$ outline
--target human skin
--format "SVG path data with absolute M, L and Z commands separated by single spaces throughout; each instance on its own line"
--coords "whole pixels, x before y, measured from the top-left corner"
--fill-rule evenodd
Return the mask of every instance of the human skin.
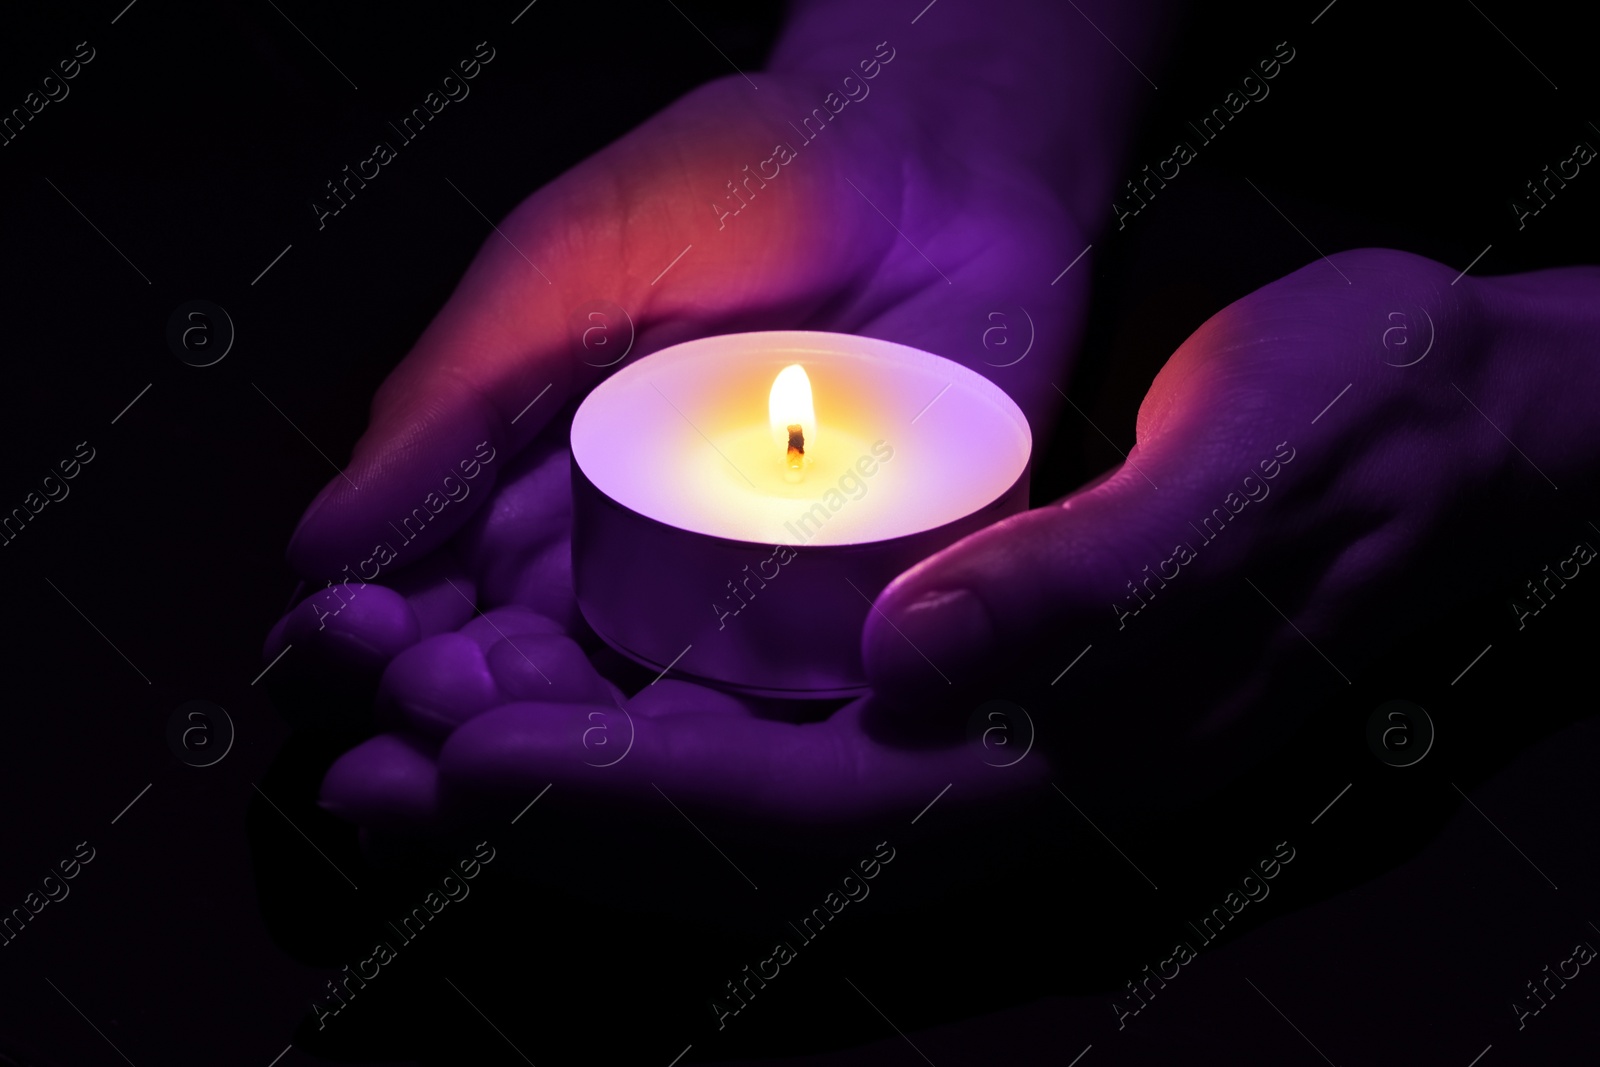
M 384 681 L 378 692 L 381 722 L 404 722 L 409 739 L 374 742 L 400 763 L 374 772 L 370 785 L 431 781 L 409 755 L 433 754 L 443 719 L 457 724 L 502 699 L 467 642 L 435 639 L 467 623 L 477 605 L 533 607 L 553 624 L 501 617 L 467 627 L 474 635 L 502 641 L 496 623 L 583 635 L 571 594 L 565 427 L 550 421 L 606 373 L 592 353 L 574 345 L 571 310 L 601 299 L 626 309 L 637 329 L 634 355 L 702 334 L 761 328 L 817 328 L 876 336 L 938 352 L 987 373 L 1019 402 L 1040 439 L 1053 422 L 1084 312 L 1092 256 L 1063 276 L 1104 222 L 1115 167 L 1131 129 L 1142 76 L 1099 33 L 1103 29 L 1144 66 L 1153 66 L 1164 26 L 1159 3 L 1131 13 L 1116 5 L 1084 5 L 1082 13 L 1005 0 L 979 11 L 927 11 L 916 26 L 845 1 L 799 4 L 765 71 L 727 77 L 702 88 L 532 196 L 498 226 L 445 307 L 375 397 L 370 424 L 347 468 L 310 506 L 289 547 L 290 564 L 316 584 L 393 539 L 390 520 L 416 506 L 457 460 L 489 441 L 499 458 L 481 472 L 468 499 L 445 510 L 374 584 L 315 594 L 278 624 L 268 641 L 269 655 L 295 643 L 298 663 L 284 668 L 324 687 L 335 672 Z M 727 184 L 798 136 L 792 125 L 841 91 L 852 101 L 736 214 L 727 218 Z M 1008 366 L 982 343 L 995 309 L 1030 307 L 1035 334 L 1029 357 Z M 722 715 L 743 704 L 668 680 L 628 706 Z M 886 751 L 883 804 L 910 755 Z M 327 801 L 360 818 L 372 810 L 333 789 Z M 571 664 L 575 646 L 545 643 L 539 651 Z M 843 796 L 831 817 L 851 819 L 861 808 Z M 601 694 L 578 671 L 575 700 Z M 853 705 L 830 719 L 836 729 L 861 714 Z M 581 704 L 569 708 L 589 738 L 591 722 Z
M 1593 381 L 1600 268 L 1573 268 L 1505 278 L 1460 279 L 1445 265 L 1390 250 L 1357 250 L 1317 261 L 1221 310 L 1177 350 L 1146 395 L 1128 462 L 1086 489 L 977 533 L 917 566 L 883 593 L 863 641 L 876 692 L 815 723 L 774 720 L 735 698 L 668 680 L 625 699 L 632 746 L 626 758 L 607 768 L 585 732 L 599 722 L 622 735 L 617 701 L 527 701 L 469 654 L 436 668 L 436 678 L 483 677 L 479 695 L 444 712 L 453 725 L 440 730 L 437 711 L 406 709 L 387 721 L 392 731 L 346 754 L 327 775 L 324 800 L 353 819 L 380 826 L 434 822 L 448 797 L 530 796 L 547 783 L 612 802 L 647 803 L 659 788 L 700 818 L 734 815 L 748 827 L 840 825 L 917 809 L 949 782 L 954 807 L 1039 788 L 1050 775 L 1081 793 L 1161 806 L 1213 787 L 1283 738 L 1298 720 L 1285 709 L 1312 706 L 1372 662 L 1398 635 L 1442 616 L 1461 598 L 1514 585 L 1526 556 L 1564 545 L 1577 521 L 1552 485 L 1583 486 L 1595 473 L 1594 448 L 1582 445 L 1589 393 L 1566 385 Z M 1139 676 L 1139 696 L 1040 703 L 1040 755 L 1000 774 L 963 744 L 906 745 L 882 724 L 968 717 L 929 669 L 929 658 L 969 697 L 1027 670 L 1043 679 L 1086 643 L 1099 642 L 1124 671 L 1157 661 L 1163 672 Z M 1171 540 L 1199 542 L 1197 557 L 1123 631 L 1115 608 L 1142 567 L 1172 555 Z M 1294 454 L 1215 541 L 1204 544 L 1188 524 L 1222 503 L 1286 441 Z M 1394 307 L 1425 309 L 1437 336 L 1426 360 L 1401 369 L 1380 341 Z M 515 554 L 514 522 L 485 519 L 472 544 L 484 557 Z M 555 559 L 523 557 L 496 579 L 540 585 L 560 580 Z M 950 613 L 954 588 L 978 597 L 989 634 Z M 539 493 L 541 473 L 566 462 L 558 447 L 505 488 Z M 549 626 L 507 608 L 502 630 Z M 1218 619 L 1242 620 L 1228 642 L 1212 638 Z
M 370 519 L 408 509 L 436 456 L 467 455 L 481 438 L 520 456 L 470 522 L 465 508 L 428 536 L 451 541 L 428 563 L 317 629 L 314 606 L 302 606 L 273 633 L 269 657 L 291 639 L 387 673 L 380 695 L 383 734 L 340 759 L 324 784 L 324 802 L 358 822 L 404 826 L 437 820 L 447 797 L 531 796 L 548 783 L 621 803 L 656 803 L 662 789 L 699 818 L 735 814 L 748 825 L 817 826 L 916 810 L 948 783 L 951 806 L 1040 787 L 1046 778 L 1159 807 L 1213 787 L 1287 735 L 1294 716 L 1355 676 L 1397 635 L 1439 616 L 1469 590 L 1512 585 L 1519 554 L 1547 547 L 1568 519 L 1550 485 L 1583 485 L 1594 473 L 1584 398 L 1592 397 L 1595 271 L 1586 268 L 1481 280 L 1405 253 L 1366 249 L 1319 260 L 1219 312 L 1175 352 L 1142 405 L 1128 463 L 1088 488 L 974 535 L 911 570 L 880 596 L 862 639 L 874 693 L 815 723 L 784 722 L 743 701 L 669 679 L 632 695 L 604 688 L 565 635 L 579 633 L 571 599 L 564 447 L 542 430 L 557 404 L 538 405 L 513 428 L 508 418 L 554 378 L 549 400 L 578 394 L 596 375 L 568 355 L 564 308 L 516 251 L 490 241 L 449 305 L 381 393 L 350 470 L 360 495 L 332 483 L 297 532 L 290 560 L 311 576 L 368 552 Z M 759 154 L 716 147 L 739 122 L 761 125 L 742 79 L 712 85 L 522 205 L 501 228 L 561 285 L 572 304 L 597 294 L 640 309 L 640 350 L 726 329 L 807 326 L 867 333 L 959 356 L 954 341 L 1002 295 L 1029 291 L 1080 250 L 1089 226 L 1076 197 L 1105 177 L 1077 174 L 1060 193 L 1061 152 L 1033 144 L 959 168 L 932 149 L 882 160 L 881 138 L 916 118 L 871 108 L 901 69 L 891 64 L 841 122 L 721 231 L 703 199 Z M 959 744 L 908 744 L 906 733 L 963 723 L 986 694 L 1037 691 L 1089 643 L 1099 655 L 1076 668 L 1085 688 L 1040 705 L 1040 754 L 1002 776 Z M 1295 454 L 1255 502 L 1139 616 L 1118 627 L 1129 581 L 1160 560 L 1286 441 Z M 991 372 L 1041 427 L 1066 361 L 1046 358 Z M 1396 308 L 1427 309 L 1438 344 L 1412 368 L 1390 365 L 1380 342 Z M 1043 326 L 1044 353 L 1067 352 L 1081 312 L 1084 274 L 1066 279 Z M 822 83 L 781 63 L 758 83 L 803 112 L 821 99 Z M 597 769 L 593 727 L 620 728 L 623 704 L 634 745 L 621 763 Z M 559 663 L 543 696 L 506 672 L 522 661 Z M 1094 677 L 1138 671 L 1137 716 Z M 657 290 L 646 281 L 691 241 L 706 259 L 683 259 Z M 676 145 L 696 133 L 713 145 L 687 167 Z M 886 230 L 871 204 L 891 213 L 921 252 Z M 994 197 L 985 182 L 1020 178 L 1009 196 Z M 1218 619 L 1238 623 L 1229 642 L 1213 641 Z M 1068 126 L 1050 133 L 1061 144 L 1091 134 Z M 764 248 L 794 250 L 780 271 Z M 474 599 L 493 621 L 469 620 Z M 672 176 L 630 186 L 639 173 Z
M 585 393 L 612 369 L 577 344 L 571 314 L 595 301 L 610 301 L 625 311 L 638 330 L 630 358 L 692 337 L 757 328 L 813 328 L 865 334 L 935 351 L 988 373 L 1017 400 L 1042 438 L 1062 401 L 1048 383 L 1065 377 L 1083 316 L 1091 259 L 1051 284 L 1104 224 L 1115 168 L 1132 126 L 1140 78 L 1081 16 L 1018 0 L 1002 0 L 980 11 L 928 11 L 915 27 L 863 5 L 826 0 L 799 5 L 765 71 L 721 78 L 698 89 L 529 197 L 498 225 L 439 314 L 375 395 L 370 421 L 342 477 L 332 479 L 307 511 L 289 546 L 290 565 L 310 579 L 336 578 L 438 484 L 441 471 L 486 439 L 506 457 L 527 449 L 566 402 Z M 1019 306 L 1035 309 L 1035 355 L 1006 368 L 981 342 L 993 311 Z M 1086 9 L 1141 60 L 1156 47 L 1163 5 L 1152 3 L 1133 16 L 1110 4 Z M 797 153 L 734 217 L 720 217 L 715 204 L 732 205 L 729 186 L 771 158 L 779 141 Z M 405 567 L 459 530 L 476 505 L 448 511 L 408 548 Z M 829 105 L 829 93 L 844 106 L 810 144 L 799 135 L 800 120 Z

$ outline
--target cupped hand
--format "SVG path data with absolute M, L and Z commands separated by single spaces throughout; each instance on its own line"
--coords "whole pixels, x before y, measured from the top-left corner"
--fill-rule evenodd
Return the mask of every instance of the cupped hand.
M 1055 729 L 1060 773 L 1086 791 L 1096 786 L 1132 805 L 1159 805 L 1217 784 L 1283 739 L 1306 709 L 1348 685 L 1396 639 L 1469 597 L 1515 591 L 1531 556 L 1570 548 L 1585 526 L 1557 521 L 1555 486 L 1580 486 L 1593 475 L 1596 443 L 1573 377 L 1590 375 L 1596 271 L 1589 268 L 1506 278 L 1467 279 L 1444 265 L 1401 252 L 1359 249 L 1316 262 L 1225 307 L 1184 342 L 1155 378 L 1137 414 L 1136 444 L 1121 467 L 1061 501 L 999 522 L 929 558 L 887 587 L 864 628 L 864 658 L 875 690 L 905 724 L 934 722 L 994 693 L 1028 694 Z
M 445 544 L 483 504 L 504 470 L 568 404 L 617 367 L 666 345 L 703 335 L 759 329 L 816 329 L 863 334 L 920 347 L 987 371 L 1020 402 L 1041 434 L 1057 399 L 1039 385 L 1061 375 L 1084 308 L 1088 271 L 1079 269 L 1052 288 L 1057 269 L 1083 249 L 1078 228 L 1043 178 L 1002 152 L 958 153 L 946 147 L 933 118 L 912 118 L 911 100 L 896 98 L 892 60 L 880 66 L 876 90 L 822 122 L 795 123 L 843 100 L 827 78 L 795 74 L 734 77 L 702 87 L 529 197 L 491 232 L 454 294 L 374 397 L 369 425 L 343 474 L 331 480 L 304 515 L 287 552 L 292 567 L 316 584 L 352 576 L 385 582 Z
M 929 753 L 977 764 L 949 735 L 995 695 L 1026 696 L 1042 735 L 1041 755 L 1005 783 L 1023 789 L 1050 774 L 1116 797 L 1127 811 L 1215 785 L 1286 736 L 1301 710 L 1356 676 L 1393 639 L 1464 593 L 1460 574 L 1474 573 L 1486 587 L 1507 577 L 1527 545 L 1549 536 L 1553 482 L 1592 474 L 1594 448 L 1574 442 L 1572 410 L 1554 419 L 1547 372 L 1579 357 L 1594 324 L 1561 318 L 1596 287 L 1592 270 L 1499 279 L 1459 279 L 1447 267 L 1402 253 L 1366 249 L 1313 264 L 1223 310 L 1187 340 L 1156 379 L 1139 414 L 1138 442 L 1125 465 L 1059 503 L 996 524 L 926 561 L 885 590 L 863 636 L 877 699 L 848 707 L 822 723 L 786 724 L 722 695 L 669 689 L 646 694 L 643 707 L 691 713 L 653 720 L 629 772 L 584 778 L 584 730 L 611 739 L 612 714 L 600 702 L 554 711 L 482 698 L 440 753 L 406 756 L 425 788 L 407 818 L 436 810 L 441 782 L 514 794 L 561 780 L 619 798 L 643 796 L 666 776 L 697 806 L 778 822 L 862 818 L 902 803 L 929 779 L 958 777 Z M 328 780 L 349 798 L 405 775 L 366 773 L 396 754 L 353 753 Z M 814 789 L 803 746 L 812 743 L 871 787 Z M 364 792 L 364 818 L 404 809 L 404 788 Z M 905 740 L 932 727 L 945 738 L 918 748 Z M 1533 448 L 1538 465 L 1506 437 Z

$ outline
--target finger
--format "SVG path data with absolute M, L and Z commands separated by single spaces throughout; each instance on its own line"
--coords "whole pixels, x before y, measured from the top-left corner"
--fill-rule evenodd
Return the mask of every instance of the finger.
M 412 727 L 426 736 L 441 736 L 464 720 L 501 702 L 499 692 L 480 645 L 456 632 L 429 637 L 398 655 L 386 669 L 378 686 L 379 721 Z
M 762 192 L 766 209 L 732 227 L 705 206 L 705 176 L 741 173 L 752 143 L 764 143 L 787 122 L 781 85 L 752 102 L 745 87 L 717 83 L 702 88 L 524 201 L 486 241 L 447 303 L 374 398 L 370 421 L 345 470 L 324 488 L 301 521 L 288 550 L 292 566 L 307 576 L 330 574 L 361 557 L 399 516 L 416 516 L 418 552 L 427 552 L 461 528 L 509 461 L 574 397 L 607 373 L 576 350 L 569 316 L 591 301 L 606 300 L 625 311 L 636 329 L 635 356 L 718 327 L 747 326 L 755 314 L 792 322 L 873 265 L 895 236 L 865 205 L 837 201 L 841 184 L 830 166 L 800 170 Z M 430 514 L 429 500 L 456 493 L 469 478 L 470 494 Z M 811 222 L 824 213 L 842 224 L 822 227 Z M 899 166 L 876 168 L 898 176 Z M 686 163 L 684 144 L 695 146 Z
M 378 701 L 384 720 L 405 726 L 427 737 L 442 738 L 466 720 L 489 709 L 519 699 L 610 703 L 611 693 L 576 643 L 561 635 L 525 634 L 503 639 L 486 648 L 461 633 L 429 637 L 396 657 L 384 674 L 379 687 Z
M 573 629 L 578 621 L 572 578 L 570 540 L 571 522 L 570 454 L 563 438 L 536 442 L 524 455 L 508 466 L 505 481 L 496 487 L 494 498 L 462 531 L 453 544 L 460 558 L 472 561 L 484 605 L 523 604 Z
M 308 728 L 365 734 L 370 728 L 373 696 L 381 674 L 394 657 L 420 640 L 418 622 L 405 598 L 389 588 L 370 584 L 358 588 L 358 595 L 326 589 L 309 597 L 280 619 L 270 632 L 265 645 L 262 682 L 270 689 L 280 713 L 291 723 Z
M 564 631 L 556 621 L 521 605 L 509 605 L 491 609 L 477 616 L 460 628 L 461 635 L 473 641 L 486 652 L 493 646 L 508 637 L 528 635 L 560 635 Z
M 292 646 L 300 646 L 303 654 L 296 660 L 313 661 L 358 673 L 370 673 L 375 677 L 395 654 L 419 640 L 418 622 L 405 597 L 386 587 L 368 584 L 355 590 L 326 588 L 303 600 L 273 626 L 264 645 L 264 660 L 271 663 Z
M 365 826 L 411 827 L 434 820 L 438 811 L 438 777 L 435 762 L 414 742 L 395 734 L 382 734 L 367 740 L 338 758 L 324 777 L 319 804 L 334 814 Z
M 488 649 L 486 658 L 503 703 L 524 700 L 607 703 L 612 693 L 577 643 L 564 636 L 556 635 L 523 634 L 505 638 Z
M 554 298 L 531 293 L 527 265 L 508 263 L 499 248 L 487 244 L 447 305 L 374 398 L 370 422 L 344 471 L 325 486 L 298 525 L 287 552 L 292 567 L 306 576 L 327 575 L 368 556 L 371 544 L 400 537 L 405 550 L 392 565 L 403 568 L 442 544 L 477 510 L 496 482 L 500 468 L 548 418 L 544 410 L 511 424 L 518 411 L 505 409 L 513 397 L 526 404 L 548 384 L 547 409 L 559 408 L 572 389 L 572 371 L 560 357 Z M 518 308 L 512 298 L 517 291 L 528 297 Z M 535 375 L 548 379 L 533 387 Z
M 483 713 L 456 730 L 440 751 L 439 766 L 445 788 L 468 795 L 523 796 L 548 784 L 592 800 L 660 806 L 663 795 L 686 810 L 711 812 L 728 819 L 801 824 L 849 823 L 887 814 L 913 815 L 951 782 L 966 801 L 985 799 L 1037 784 L 1044 764 L 1036 759 L 1002 771 L 983 763 L 972 746 L 914 750 L 888 747 L 872 740 L 862 726 L 864 699 L 848 706 L 823 722 L 799 725 L 713 711 L 619 718 L 619 711 L 583 705 L 518 703 Z M 625 749 L 619 738 L 631 728 L 632 742 L 623 755 L 596 756 L 591 730 L 604 728 L 611 748 Z
M 908 715 L 921 715 L 938 703 L 967 703 L 984 690 L 1011 683 L 1043 688 L 1089 646 L 1134 625 L 1152 630 L 1141 615 L 1174 584 L 1190 604 L 1189 619 L 1220 582 L 1245 590 L 1243 571 L 1262 562 L 1263 546 L 1306 532 L 1273 525 L 1296 514 L 1281 502 L 1310 471 L 1293 460 L 1305 449 L 1320 455 L 1329 427 L 1312 424 L 1316 411 L 1349 382 L 1347 353 L 1360 350 L 1350 324 L 1349 299 L 1302 270 L 1225 309 L 1184 342 L 1154 381 L 1139 411 L 1136 444 L 1123 465 L 1105 479 L 1052 505 L 1013 517 L 961 540 L 903 574 L 881 594 L 863 629 L 863 658 L 876 691 Z M 1164 606 L 1151 614 L 1173 622 Z
M 279 620 L 269 633 L 265 654 L 269 662 L 291 645 L 302 645 L 310 655 L 298 656 L 288 671 L 309 679 L 324 669 L 375 680 L 393 657 L 423 638 L 462 627 L 474 615 L 474 584 L 468 573 L 446 555 L 438 555 L 414 569 L 393 575 L 393 586 L 355 579 L 334 583 L 308 598 Z
M 475 616 L 477 588 L 469 570 L 456 559 L 455 554 L 446 549 L 432 554 L 414 567 L 395 573 L 391 581 L 394 588 L 405 596 L 418 620 L 421 635 L 425 637 L 458 630 Z

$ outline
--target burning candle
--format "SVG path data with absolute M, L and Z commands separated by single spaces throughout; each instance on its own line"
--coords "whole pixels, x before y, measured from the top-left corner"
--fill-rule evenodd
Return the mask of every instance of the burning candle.
M 666 348 L 621 370 L 592 391 L 575 414 L 571 434 L 574 505 L 573 566 L 579 608 L 599 636 L 618 651 L 652 670 L 755 695 L 816 698 L 852 695 L 868 688 L 860 658 L 860 630 L 873 600 L 896 575 L 949 543 L 1026 507 L 1032 434 L 1020 409 L 993 383 L 959 364 L 908 346 L 850 335 L 788 330 L 707 337 Z
M 769 421 L 775 438 L 779 439 L 785 446 L 786 479 L 792 483 L 802 480 L 806 463 L 805 448 L 808 429 L 814 445 L 816 423 L 812 393 L 809 378 L 800 364 L 792 364 L 780 371 L 772 386 L 769 397 Z

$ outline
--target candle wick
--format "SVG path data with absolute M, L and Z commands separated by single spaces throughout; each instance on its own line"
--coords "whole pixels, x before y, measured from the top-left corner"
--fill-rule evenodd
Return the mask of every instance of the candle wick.
M 791 424 L 787 426 L 788 438 L 786 461 L 786 478 L 792 481 L 798 479 L 804 466 L 805 458 L 805 444 L 803 430 L 801 424 Z

